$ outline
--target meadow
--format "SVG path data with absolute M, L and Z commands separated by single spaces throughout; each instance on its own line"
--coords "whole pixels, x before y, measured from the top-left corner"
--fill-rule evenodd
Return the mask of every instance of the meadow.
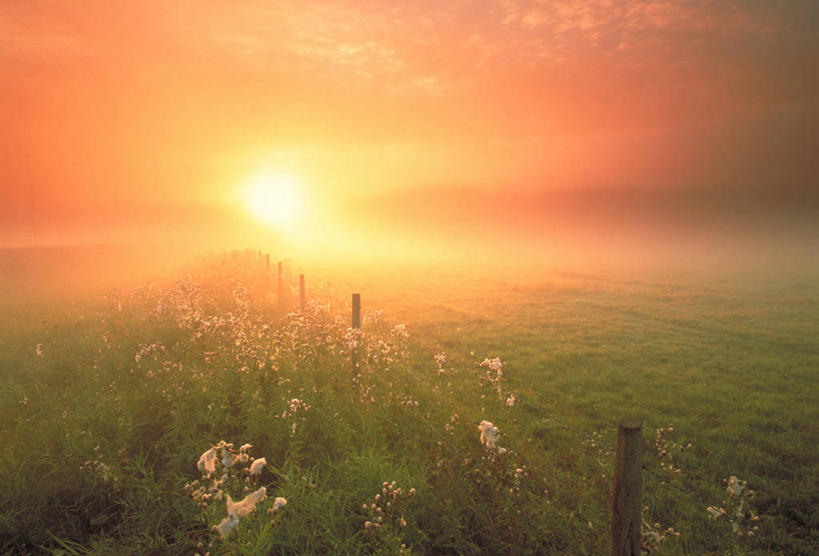
M 24 288 L 12 265 L 5 264 L 0 343 L 0 552 L 74 554 L 220 554 L 317 553 L 452 554 L 608 553 L 614 438 L 618 421 L 629 416 L 643 420 L 643 547 L 657 554 L 816 554 L 819 542 L 819 288 L 810 275 L 654 275 L 636 278 L 589 272 L 543 272 L 507 275 L 501 270 L 368 271 L 308 274 L 308 304 L 303 312 L 291 287 L 283 311 L 263 258 L 246 254 L 199 259 L 164 279 L 87 292 L 70 299 Z M 361 292 L 364 306 L 361 333 L 350 327 L 350 293 Z

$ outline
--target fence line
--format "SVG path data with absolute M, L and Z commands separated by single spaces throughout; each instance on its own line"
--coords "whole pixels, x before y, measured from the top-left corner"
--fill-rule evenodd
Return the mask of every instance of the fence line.
M 618 423 L 616 447 L 614 451 L 614 471 L 611 495 L 611 533 L 610 556 L 629 555 L 641 555 L 643 441 L 642 436 L 642 423 L 638 420 L 628 419 Z M 361 332 L 361 293 L 353 293 L 351 308 L 351 328 Z M 282 313 L 287 308 L 283 262 L 278 261 L 278 285 L 277 298 L 279 309 Z M 306 297 L 305 276 L 302 272 L 299 276 L 299 305 L 302 312 L 306 310 Z M 352 374 L 354 378 L 359 368 L 360 360 L 358 341 L 351 351 Z M 573 431 L 581 435 L 587 435 L 587 431 L 583 431 L 549 414 L 549 419 L 559 426 Z M 656 473 L 653 469 L 645 468 L 653 477 L 691 496 L 691 493 Z M 264 255 L 265 261 L 265 281 L 270 277 L 270 253 Z M 238 259 L 240 251 L 232 251 L 231 258 Z M 423 347 L 435 351 L 432 347 L 416 340 Z M 262 253 L 253 252 L 260 258 Z M 456 361 L 453 357 L 448 363 Z

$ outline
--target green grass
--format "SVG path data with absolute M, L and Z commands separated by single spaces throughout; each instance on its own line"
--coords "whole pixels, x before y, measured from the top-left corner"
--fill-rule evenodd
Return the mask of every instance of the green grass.
M 385 307 L 384 322 L 365 320 L 360 375 L 352 382 L 345 295 L 321 294 L 339 314 L 316 309 L 287 319 L 277 314 L 255 261 L 196 268 L 195 283 L 123 294 L 121 311 L 104 299 L 51 306 L 48 320 L 23 300 L 8 300 L 0 331 L 0 553 L 194 553 L 200 543 L 212 553 L 400 553 L 522 553 L 598 554 L 608 552 L 609 502 L 616 422 L 633 415 L 644 420 L 644 501 L 647 521 L 681 533 L 661 541 L 661 554 L 812 554 L 819 548 L 819 288 L 791 277 L 776 281 L 687 279 L 624 280 L 558 275 L 501 282 L 477 275 L 425 284 L 405 277 L 363 287 L 365 307 Z M 249 487 L 266 486 L 269 498 L 223 540 L 211 530 L 226 514 L 224 501 L 213 501 L 204 510 L 185 492 L 185 484 L 201 478 L 196 466 L 200 454 L 219 441 L 253 444 L 252 455 L 266 458 L 268 465 Z M 725 479 L 733 475 L 747 481 L 756 494 L 752 502 L 759 518 L 754 536 L 736 536 L 726 518 L 711 520 L 705 507 L 726 505 Z M 386 481 L 417 493 L 387 512 L 379 529 L 364 525 L 375 515 L 368 508 Z M 478 422 L 488 419 L 500 429 L 503 456 L 479 444 Z M 479 363 L 487 356 L 504 360 L 500 397 Z M 292 397 L 308 402 L 310 409 L 283 416 Z M 267 512 L 276 496 L 288 499 L 287 507 L 272 515 Z M 442 350 L 451 357 L 440 375 L 433 356 Z M 396 322 L 407 322 L 408 340 L 391 329 Z M 239 482 L 227 489 L 236 501 L 244 496 Z M 658 447 L 655 430 L 663 427 L 665 444 Z

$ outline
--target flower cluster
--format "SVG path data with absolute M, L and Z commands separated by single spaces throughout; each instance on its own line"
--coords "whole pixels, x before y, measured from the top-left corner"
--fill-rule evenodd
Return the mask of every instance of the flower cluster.
M 759 528 L 755 522 L 759 521 L 759 516 L 751 504 L 755 496 L 755 491 L 748 488 L 747 481 L 740 480 L 735 476 L 731 476 L 725 481 L 728 498 L 723 507 L 710 506 L 706 508 L 710 518 L 717 520 L 723 517 L 730 523 L 734 532 L 740 536 L 753 536 Z
M 282 412 L 281 417 L 283 419 L 288 419 L 293 418 L 294 422 L 291 423 L 291 433 L 294 434 L 297 428 L 296 419 L 303 421 L 307 418 L 304 414 L 312 407 L 307 403 L 297 398 L 293 398 L 287 402 L 287 408 Z
M 374 311 L 367 313 L 364 318 L 364 324 L 370 326 L 379 326 L 383 324 L 384 320 L 384 314 L 382 310 L 374 310 Z
M 684 444 L 673 441 L 671 437 L 675 430 L 673 426 L 669 426 L 665 428 L 659 428 L 656 430 L 655 443 L 655 449 L 657 457 L 659 461 L 659 466 L 671 473 L 680 473 L 679 456 L 684 452 L 693 447 L 691 443 Z
M 138 363 L 142 360 L 141 359 L 149 355 L 153 355 L 155 359 L 158 354 L 165 351 L 165 346 L 159 343 L 153 343 L 151 344 L 140 344 L 139 348 L 137 352 L 134 357 L 135 362 Z
M 450 418 L 450 421 L 444 425 L 445 430 L 451 434 L 454 430 L 455 428 L 455 424 L 457 421 L 459 417 L 457 413 L 453 413 Z
M 116 478 L 113 474 L 110 467 L 100 460 L 94 459 L 96 460 L 85 460 L 79 470 L 88 471 L 97 475 L 102 481 L 107 482 L 109 481 L 116 482 Z
M 234 502 L 229 494 L 226 497 L 226 504 L 227 516 L 218 524 L 212 528 L 223 537 L 227 536 L 238 526 L 240 518 L 246 516 L 255 511 L 257 505 L 267 498 L 266 490 L 265 486 L 260 488 L 244 497 L 240 502 Z
M 409 339 L 410 336 L 405 324 L 397 324 L 392 328 L 390 332 L 393 337 L 400 339 Z
M 345 335 L 346 347 L 349 352 L 353 352 L 360 345 L 361 339 L 361 330 L 358 328 L 353 328 L 351 327 L 346 329 Z
M 299 412 L 305 412 L 310 409 L 311 406 L 307 403 L 303 401 L 296 398 L 293 398 L 287 402 L 287 409 L 283 410 L 282 417 L 284 419 L 291 417 L 295 415 Z
M 478 427 L 480 434 L 480 441 L 488 450 L 497 451 L 498 455 L 503 455 L 507 452 L 505 448 L 497 446 L 497 443 L 501 436 L 498 428 L 492 423 L 483 419 Z
M 373 496 L 372 502 L 362 504 L 361 509 L 367 512 L 368 518 L 364 524 L 364 532 L 372 532 L 392 522 L 396 523 L 402 527 L 406 527 L 407 523 L 404 514 L 404 503 L 416 495 L 416 488 L 411 488 L 406 492 L 394 481 L 390 482 L 384 481 L 382 485 L 381 491 Z
M 647 553 L 655 552 L 660 550 L 662 542 L 669 537 L 679 537 L 680 533 L 676 531 L 673 527 L 663 529 L 659 522 L 655 522 L 652 524 L 646 515 L 649 511 L 648 505 L 642 508 L 641 523 L 641 546 L 642 552 Z
M 367 357 L 376 365 L 389 366 L 394 360 L 392 356 L 393 347 L 382 339 L 378 339 L 374 345 L 367 345 Z
M 252 486 L 261 474 L 267 463 L 266 458 L 253 458 L 250 454 L 251 444 L 243 444 L 237 451 L 232 443 L 221 441 L 200 455 L 197 465 L 201 478 L 185 485 L 185 490 L 201 508 L 205 509 L 215 500 L 225 500 L 227 514 L 213 529 L 222 537 L 229 535 L 238 525 L 241 518 L 253 513 L 258 505 L 267 499 L 267 488 L 263 486 L 251 491 Z M 247 493 L 240 501 L 235 502 L 230 494 L 230 490 Z M 278 509 L 285 505 L 277 497 L 274 507 Z
M 491 359 L 485 358 L 479 365 L 479 367 L 486 368 L 486 378 L 490 385 L 494 386 L 498 394 L 499 399 L 503 401 L 502 387 L 501 382 L 503 374 L 502 370 L 504 365 L 499 356 Z
M 437 371 L 440 376 L 446 372 L 445 366 L 448 361 L 448 355 L 444 352 L 440 352 L 435 355 L 434 358 L 438 366 Z

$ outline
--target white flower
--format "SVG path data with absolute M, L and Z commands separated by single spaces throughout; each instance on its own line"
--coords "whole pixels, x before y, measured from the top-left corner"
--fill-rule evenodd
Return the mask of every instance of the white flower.
M 35 350 L 35 354 L 38 356 L 42 356 L 43 353 L 42 348 L 43 344 L 39 343 L 36 346 Z
M 250 467 L 248 471 L 250 475 L 259 475 L 266 464 L 266 458 L 262 457 L 254 460 Z
M 231 533 L 239 524 L 239 516 L 235 513 L 230 513 L 217 525 L 213 528 L 219 533 L 221 537 L 225 537 Z
M 406 324 L 396 324 L 391 330 L 392 335 L 404 338 L 409 338 L 409 333 L 406 328 Z
M 225 449 L 223 449 L 223 454 L 221 462 L 224 467 L 227 468 L 231 467 L 234 463 L 234 459 L 231 453 Z
M 287 501 L 286 499 L 281 497 L 276 497 L 278 498 L 275 498 L 272 510 L 274 512 L 278 511 L 283 508 L 287 505 Z
M 515 405 L 516 401 L 516 397 L 514 393 L 513 393 L 507 398 L 506 403 L 507 407 L 512 407 Z
M 483 420 L 478 427 L 480 431 L 480 442 L 488 448 L 493 449 L 496 447 L 496 443 L 500 435 L 497 427 L 489 421 Z
M 480 364 L 481 367 L 487 367 L 491 370 L 495 371 L 500 374 L 501 370 L 502 370 L 503 364 L 499 357 L 492 358 L 494 359 L 485 358 Z
M 216 457 L 216 451 L 214 448 L 210 448 L 200 456 L 197 466 L 201 474 L 209 476 L 215 473 Z
M 248 443 L 246 443 L 241 446 L 239 450 L 242 453 L 246 452 L 253 447 L 252 446 L 252 445 Z
M 229 515 L 234 514 L 239 517 L 243 517 L 254 511 L 257 504 L 267 498 L 265 487 L 261 487 L 256 491 L 249 494 L 240 502 L 233 502 L 230 496 L 227 497 L 226 502 L 227 510 Z

